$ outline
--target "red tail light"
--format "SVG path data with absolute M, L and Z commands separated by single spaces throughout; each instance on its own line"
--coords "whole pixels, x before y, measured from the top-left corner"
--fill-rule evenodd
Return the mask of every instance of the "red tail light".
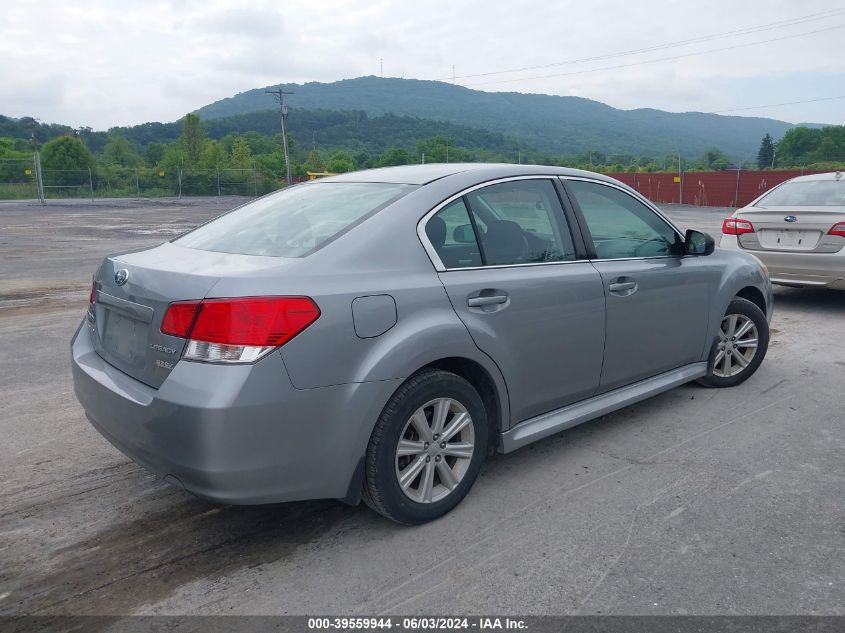
M 95 302 L 96 298 L 96 282 L 92 280 L 92 284 L 89 293 L 89 305 L 93 304 Z
M 183 338 L 188 338 L 192 325 L 201 301 L 184 301 L 170 304 L 165 314 L 160 328 L 162 333 Z
M 830 235 L 835 235 L 845 237 L 845 222 L 840 222 L 831 227 L 828 233 Z
M 176 302 L 169 305 L 161 326 L 162 333 L 190 339 L 190 343 L 186 352 L 186 358 L 224 362 L 246 362 L 255 360 L 274 348 L 284 344 L 312 324 L 320 315 L 320 310 L 309 297 L 245 297 L 194 301 Z
M 724 219 L 722 227 L 722 233 L 728 235 L 739 235 L 756 232 L 750 221 L 730 217 Z

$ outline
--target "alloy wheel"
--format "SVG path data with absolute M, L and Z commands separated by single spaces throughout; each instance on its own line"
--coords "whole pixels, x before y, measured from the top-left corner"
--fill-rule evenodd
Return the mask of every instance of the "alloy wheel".
M 396 450 L 395 469 L 400 488 L 407 497 L 418 503 L 432 503 L 445 498 L 456 488 L 465 475 L 471 463 L 475 448 L 474 426 L 466 407 L 456 400 L 449 398 L 438 398 L 428 402 L 417 409 L 404 426 Z
M 713 374 L 719 377 L 731 377 L 742 373 L 749 365 L 757 352 L 758 340 L 758 332 L 754 323 L 748 316 L 741 314 L 731 314 L 725 316 L 721 324 L 716 356 L 714 361 Z

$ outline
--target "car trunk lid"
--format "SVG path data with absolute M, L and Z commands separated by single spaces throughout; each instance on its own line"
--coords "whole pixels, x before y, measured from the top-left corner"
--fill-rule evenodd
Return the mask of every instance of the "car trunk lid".
M 192 249 L 167 243 L 153 249 L 105 258 L 95 276 L 96 296 L 91 311 L 95 350 L 108 363 L 145 384 L 158 389 L 180 358 L 186 343 L 185 339 L 164 334 L 159 330 L 165 313 L 170 302 L 205 298 L 222 276 L 247 274 L 281 266 L 288 260 L 283 258 L 248 256 Z
M 748 207 L 737 212 L 736 217 L 751 222 L 754 228 L 754 233 L 747 233 L 739 236 L 739 245 L 749 250 L 766 250 L 786 252 L 821 253 L 837 252 L 843 247 L 842 237 L 827 235 L 830 229 L 838 220 L 845 220 L 845 209 L 838 207 Z

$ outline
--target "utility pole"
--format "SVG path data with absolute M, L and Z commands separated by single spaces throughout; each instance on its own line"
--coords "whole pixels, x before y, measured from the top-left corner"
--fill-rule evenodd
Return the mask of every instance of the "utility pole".
M 292 183 L 291 168 L 290 163 L 287 136 L 287 128 L 286 124 L 288 115 L 288 109 L 284 99 L 284 95 L 295 94 L 290 91 L 283 91 L 281 87 L 276 90 L 265 90 L 266 93 L 275 95 L 280 105 L 283 143 L 286 181 L 289 187 Z
M 742 168 L 742 162 L 741 160 L 737 167 L 737 172 L 735 192 L 734 204 L 736 208 L 739 208 L 739 200 L 740 180 Z
M 42 205 L 46 203 L 44 192 L 43 179 L 37 141 L 33 131 L 31 134 L 31 140 L 33 148 L 33 153 L 34 167 L 36 191 L 39 201 Z
M 683 204 L 683 181 L 682 160 L 680 152 L 678 154 L 678 171 L 679 177 L 678 175 L 679 189 L 679 204 Z
M 383 58 L 380 58 L 380 77 L 384 78 L 383 77 Z

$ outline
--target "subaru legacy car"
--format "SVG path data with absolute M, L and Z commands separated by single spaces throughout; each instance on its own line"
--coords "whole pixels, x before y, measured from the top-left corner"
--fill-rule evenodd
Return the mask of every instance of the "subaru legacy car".
M 298 185 L 249 203 L 156 248 L 106 257 L 94 275 L 89 308 L 71 343 L 75 392 L 93 426 L 127 456 L 195 495 L 227 504 L 255 504 L 321 498 L 367 503 L 385 517 L 408 525 L 431 520 L 453 509 L 471 488 L 489 451 L 505 453 L 692 380 L 720 388 L 739 384 L 755 372 L 767 351 L 773 294 L 766 270 L 753 255 L 716 249 L 711 237 L 696 231 L 682 232 L 637 192 L 608 177 L 584 171 L 526 165 L 436 164 L 361 171 Z
M 724 220 L 720 248 L 753 253 L 768 266 L 773 283 L 788 286 L 826 287 L 832 289 L 845 290 L 845 181 L 841 172 L 835 172 L 797 177 L 781 184 Z

